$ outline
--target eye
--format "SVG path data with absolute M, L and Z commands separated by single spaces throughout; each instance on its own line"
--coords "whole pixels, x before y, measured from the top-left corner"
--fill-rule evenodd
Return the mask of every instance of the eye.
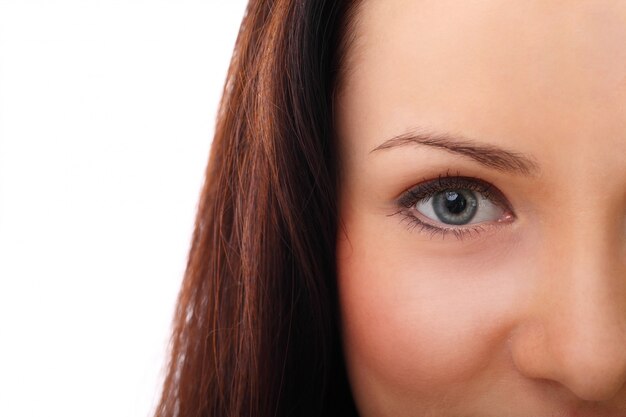
M 456 176 L 448 176 L 422 182 L 404 193 L 398 200 L 399 205 L 403 207 L 400 211 L 394 214 L 402 213 L 404 217 L 413 227 L 420 226 L 420 230 L 426 230 L 432 234 L 453 232 L 457 237 L 482 231 L 489 226 L 493 226 L 503 222 L 510 222 L 514 217 L 512 208 L 502 193 L 490 184 L 482 180 L 476 178 Z
M 429 219 L 450 225 L 462 225 L 478 223 L 488 221 L 496 221 L 503 216 L 504 210 L 483 195 L 468 189 L 459 188 L 441 191 L 430 197 L 418 201 L 415 205 L 415 209 Z

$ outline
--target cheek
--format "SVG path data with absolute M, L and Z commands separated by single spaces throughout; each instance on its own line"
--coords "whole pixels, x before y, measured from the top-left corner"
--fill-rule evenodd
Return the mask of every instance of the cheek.
M 525 284 L 521 266 L 525 258 L 486 251 L 447 257 L 442 250 L 428 251 L 429 243 L 396 226 L 385 225 L 376 229 L 375 221 L 361 225 L 345 222 L 345 230 L 349 238 L 338 238 L 337 266 L 344 347 L 352 388 L 358 404 L 366 409 L 400 410 L 449 398 L 455 387 L 474 395 L 500 371 L 511 366 L 507 359 L 506 340 L 517 319 L 529 287 Z M 448 247 L 456 247 L 452 237 Z M 419 243 L 411 245 L 411 236 Z M 363 415 L 383 415 L 376 412 Z

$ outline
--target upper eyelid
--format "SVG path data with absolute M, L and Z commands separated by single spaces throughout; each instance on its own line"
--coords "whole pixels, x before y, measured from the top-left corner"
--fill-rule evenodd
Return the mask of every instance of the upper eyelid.
M 467 188 L 483 194 L 493 202 L 513 214 L 513 209 L 509 201 L 501 191 L 491 183 L 478 178 L 456 175 L 451 175 L 447 172 L 446 175 L 423 181 L 404 191 L 397 199 L 398 205 L 405 208 L 409 208 L 417 202 L 447 188 Z

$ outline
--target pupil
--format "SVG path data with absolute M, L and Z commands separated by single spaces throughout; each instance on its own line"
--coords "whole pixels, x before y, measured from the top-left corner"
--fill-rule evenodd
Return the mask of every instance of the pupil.
M 467 205 L 467 200 L 461 195 L 456 192 L 452 191 L 446 191 L 445 194 L 445 200 L 446 198 L 445 205 L 446 209 L 453 214 L 457 214 L 462 213 L 465 209 Z

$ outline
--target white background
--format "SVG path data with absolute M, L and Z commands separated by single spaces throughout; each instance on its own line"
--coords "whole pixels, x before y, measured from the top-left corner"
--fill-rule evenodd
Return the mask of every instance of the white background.
M 91 417 L 149 416 L 158 398 L 174 304 L 186 262 L 196 207 L 227 67 L 245 6 L 245 0 L 56 0 L 0 0 L 0 417 L 38 416 Z

